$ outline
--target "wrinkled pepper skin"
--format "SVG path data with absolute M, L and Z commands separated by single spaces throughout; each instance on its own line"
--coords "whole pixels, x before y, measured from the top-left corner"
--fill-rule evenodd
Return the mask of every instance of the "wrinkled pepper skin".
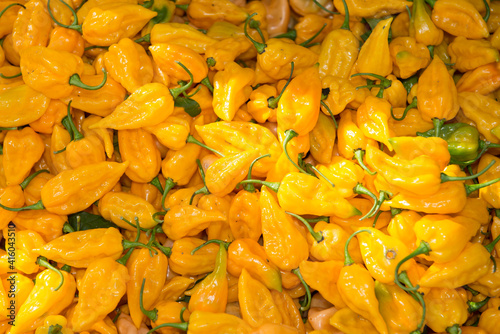
M 281 208 L 271 192 L 267 187 L 263 187 L 260 198 L 262 228 L 264 241 L 264 248 L 269 259 L 282 270 L 291 270 L 297 268 L 301 261 L 306 260 L 309 254 L 307 240 L 295 226 L 290 216 Z
M 412 12 L 412 16 L 410 22 L 409 30 L 410 36 L 415 38 L 417 42 L 426 45 L 439 45 L 443 40 L 444 35 L 442 30 L 435 25 L 431 18 L 431 13 L 424 0 L 415 0 L 413 3 Z
M 499 51 L 491 45 L 491 43 L 485 40 L 469 40 L 462 36 L 457 36 L 448 47 L 448 52 L 451 58 L 451 62 L 455 64 L 454 68 L 461 72 L 466 72 L 491 63 L 497 63 L 500 59 Z
M 247 238 L 258 241 L 262 233 L 262 227 L 261 223 L 259 199 L 260 195 L 258 192 L 249 192 L 245 190 L 240 190 L 232 199 L 230 208 L 228 214 L 228 222 L 232 233 L 235 239 Z
M 239 277 L 244 269 L 254 278 L 258 280 L 269 289 L 273 289 L 282 292 L 281 275 L 279 269 L 268 258 L 263 247 L 254 240 L 242 238 L 244 239 L 237 239 L 231 243 L 228 249 L 228 272 L 235 277 Z
M 108 192 L 99 202 L 99 211 L 103 218 L 111 221 L 122 228 L 133 231 L 137 228 L 126 223 L 123 219 L 127 220 L 133 224 L 135 224 L 135 218 L 137 217 L 140 227 L 148 229 L 152 228 L 158 224 L 153 219 L 153 215 L 157 212 L 152 204 L 138 196 L 132 194 L 121 192 Z
M 112 189 L 126 170 L 128 163 L 105 162 L 95 164 L 82 166 L 76 169 L 62 172 L 47 182 L 42 189 L 41 194 L 41 200 L 45 208 L 48 212 L 64 215 L 75 213 L 86 209 Z
M 467 304 L 462 298 L 457 290 L 445 288 L 432 288 L 429 292 L 424 295 L 424 300 L 427 308 L 426 321 L 426 325 L 436 332 L 445 332 L 447 327 L 450 327 L 456 324 L 460 325 L 464 324 L 468 317 Z
M 500 159 L 497 157 L 490 154 L 486 154 L 481 157 L 478 167 L 478 170 L 483 170 L 492 160 L 497 161 L 494 165 L 478 178 L 479 182 L 482 183 L 492 180 L 499 177 L 500 163 L 499 165 Z M 498 183 L 495 183 L 479 190 L 480 194 L 480 197 L 487 201 L 489 205 L 496 209 L 500 209 L 500 204 L 499 187 Z
M 51 25 L 52 20 L 49 15 L 44 2 L 42 1 L 29 1 L 24 8 L 20 8 L 16 19 L 12 28 L 12 37 L 13 47 L 16 53 L 19 53 L 23 50 L 31 46 L 47 46 L 52 28 Z
M 417 96 L 418 100 L 418 109 L 421 114 L 424 121 L 431 121 L 435 118 L 450 120 L 454 118 L 459 110 L 457 89 L 454 82 L 442 60 L 438 57 L 434 57 L 434 59 L 421 75 L 418 80 Z
M 31 127 L 27 127 L 21 130 L 9 130 L 5 136 L 3 143 L 3 164 L 7 185 L 13 185 L 20 184 L 29 174 L 33 166 L 41 157 L 45 148 L 42 138 Z
M 321 49 L 318 60 L 319 64 L 319 71 L 321 78 L 323 78 L 328 75 L 348 79 L 351 71 L 356 61 L 359 51 L 359 42 L 355 36 L 351 31 L 343 29 L 337 29 L 328 33 L 321 44 Z
M 32 88 L 25 84 L 24 84 L 0 92 L 0 127 L 14 127 L 26 125 L 40 118 L 49 107 L 50 102 L 50 98 Z M 18 110 L 24 110 L 28 112 L 19 113 Z
M 79 298 L 73 315 L 72 326 L 75 331 L 90 330 L 95 322 L 102 320 L 113 310 L 117 307 L 118 303 L 126 292 L 126 288 L 129 277 L 127 268 L 110 257 L 103 257 L 91 263 L 86 270 L 82 279 L 79 284 Z
M 432 12 L 432 20 L 436 26 L 449 33 L 455 36 L 462 36 L 466 38 L 475 39 L 487 38 L 489 35 L 488 28 L 485 22 L 475 7 L 469 2 L 465 0 L 441 0 L 436 2 Z
M 382 2 L 375 0 L 346 0 L 346 4 L 347 4 L 350 15 L 356 17 L 374 17 L 378 18 L 387 16 L 392 14 L 396 14 L 405 11 L 407 6 L 410 7 L 412 6 L 407 1 L 399 0 L 393 0 Z M 345 12 L 342 0 L 334 0 L 334 4 L 336 9 L 341 13 L 339 14 L 345 15 Z
M 204 240 L 192 237 L 186 237 L 181 239 L 174 241 L 172 248 L 172 253 L 169 260 L 170 269 L 179 275 L 190 276 L 202 275 L 214 271 L 216 258 L 219 248 L 217 244 L 208 244 L 200 249 L 191 256 L 191 251 L 205 242 Z
M 46 269 L 36 276 L 36 284 L 26 300 L 20 308 L 15 320 L 15 326 L 12 327 L 10 332 L 14 334 L 19 334 L 33 330 L 42 325 L 44 320 L 47 315 L 58 314 L 72 303 L 76 289 L 76 285 L 75 280 L 72 275 L 64 271 L 61 272 L 64 277 L 64 284 L 56 291 L 53 290 L 60 284 L 61 279 L 59 275 L 50 269 Z
M 370 36 L 363 45 L 360 50 L 357 61 L 357 71 L 360 73 L 374 73 L 385 77 L 392 72 L 393 66 L 389 49 L 388 36 L 393 17 L 386 19 L 379 22 L 372 32 Z
M 123 251 L 123 247 L 122 242 L 123 238 L 118 229 L 111 227 L 106 229 L 102 228 L 83 231 L 78 231 L 63 235 L 36 249 L 35 252 L 51 260 L 78 268 L 86 268 L 94 261 L 102 257 L 110 257 L 115 260 L 119 258 Z

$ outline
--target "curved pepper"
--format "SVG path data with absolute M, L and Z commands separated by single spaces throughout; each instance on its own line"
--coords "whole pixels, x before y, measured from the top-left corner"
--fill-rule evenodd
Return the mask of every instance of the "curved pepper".
M 231 201 L 231 205 L 228 214 L 228 222 L 232 233 L 235 239 L 248 238 L 257 241 L 261 237 L 262 231 L 260 212 L 260 206 L 259 201 L 260 193 L 256 192 L 250 192 L 246 190 L 240 190 L 233 198 Z
M 206 48 L 210 45 L 214 44 L 218 41 L 210 37 L 199 31 L 194 27 L 181 23 L 161 23 L 154 25 L 151 31 L 150 38 L 152 44 L 163 43 L 169 43 L 187 47 L 201 54 L 205 53 Z
M 132 231 L 136 230 L 135 227 L 125 223 L 123 219 L 124 219 L 132 223 L 136 217 L 141 228 L 150 229 L 157 225 L 157 222 L 153 219 L 153 215 L 157 212 L 153 205 L 138 196 L 132 194 L 121 192 L 109 192 L 100 199 L 99 204 L 99 211 L 103 218 L 111 221 L 120 227 Z
M 44 2 L 39 0 L 26 3 L 25 8 L 19 9 L 17 17 L 12 28 L 12 37 L 13 47 L 16 53 L 19 53 L 23 50 L 31 46 L 47 46 L 52 28 L 51 24 L 52 24 L 50 16 L 49 16 Z
M 388 36 L 393 17 L 380 21 L 374 29 L 369 37 L 361 48 L 358 56 L 356 69 L 360 73 L 374 73 L 385 77 L 391 73 L 393 66 L 389 49 Z
M 170 269 L 179 275 L 190 276 L 202 275 L 213 271 L 215 267 L 216 256 L 219 249 L 218 245 L 214 244 L 208 244 L 197 251 L 193 254 L 191 254 L 192 251 L 204 243 L 206 241 L 196 238 L 190 237 L 187 237 L 174 241 L 172 248 L 172 253 L 169 260 Z
M 375 0 L 346 0 L 347 6 L 351 15 L 355 17 L 373 17 L 378 18 L 387 16 L 393 14 L 399 13 L 405 11 L 407 6 L 411 8 L 411 4 L 408 4 L 408 2 L 403 0 L 393 0 L 382 2 Z M 341 13 L 339 14 L 345 15 L 345 12 L 342 0 L 334 0 L 334 4 L 336 9 Z
M 188 6 L 187 13 L 189 20 L 194 25 L 203 29 L 208 29 L 215 21 L 226 21 L 235 24 L 240 24 L 245 21 L 248 15 L 245 10 L 228 0 L 192 0 Z
M 40 118 L 49 107 L 50 98 L 39 92 L 33 89 L 27 85 L 23 84 L 0 92 L 0 127 L 14 127 L 26 125 Z M 19 114 L 18 110 L 25 110 L 25 112 Z
M 402 79 L 406 79 L 415 74 L 419 70 L 426 67 L 430 62 L 430 53 L 425 44 L 417 42 L 416 38 L 412 37 L 399 37 L 392 40 L 389 45 L 390 54 L 394 66 L 393 71 L 394 75 Z M 417 1 L 420 0 L 415 0 L 415 4 L 412 9 L 415 10 Z
M 487 38 L 489 35 L 488 28 L 484 20 L 476 8 L 469 2 L 465 0 L 442 0 L 433 2 L 432 20 L 436 26 L 449 33 L 455 36 L 463 36 L 467 38 L 476 39 Z
M 439 45 L 443 40 L 443 31 L 435 25 L 431 18 L 431 13 L 426 4 L 424 0 L 415 0 L 413 4 L 411 17 L 410 22 L 409 30 L 410 36 L 415 37 L 416 41 L 425 45 Z

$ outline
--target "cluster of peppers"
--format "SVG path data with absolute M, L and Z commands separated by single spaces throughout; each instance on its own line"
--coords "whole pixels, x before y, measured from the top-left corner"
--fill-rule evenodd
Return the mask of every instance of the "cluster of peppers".
M 500 115 L 500 0 L 261 0 L 120 0 L 1 0 L 0 5 L 0 228 L 4 236 L 0 253 L 0 334 L 145 333 L 267 333 L 356 334 L 437 333 L 494 334 L 500 326 L 500 202 Z

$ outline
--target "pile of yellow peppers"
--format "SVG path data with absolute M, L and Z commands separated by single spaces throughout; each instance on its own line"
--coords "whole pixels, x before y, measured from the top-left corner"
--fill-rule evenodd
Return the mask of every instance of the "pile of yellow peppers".
M 500 332 L 500 125 L 500 1 L 486 0 L 119 0 L 0 0 L 0 281 L 0 333 L 70 334 L 229 333 L 391 334 L 420 333 L 494 334 Z

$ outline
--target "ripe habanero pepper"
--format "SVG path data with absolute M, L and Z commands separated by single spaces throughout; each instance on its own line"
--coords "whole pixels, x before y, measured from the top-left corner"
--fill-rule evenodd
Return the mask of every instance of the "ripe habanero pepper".
M 210 67 L 218 71 L 224 70 L 226 65 L 230 63 L 235 61 L 236 58 L 238 58 L 249 51 L 253 44 L 244 36 L 236 36 L 227 38 L 207 47 L 206 51 L 204 56 L 206 61 L 211 63 Z M 255 51 L 252 49 L 253 53 Z
M 418 284 L 423 287 L 434 287 L 454 289 L 474 282 L 488 273 L 491 263 L 489 251 L 482 244 L 476 243 L 468 243 L 463 251 L 453 260 L 443 263 L 435 263 L 431 265 L 420 279 Z
M 151 320 L 151 327 L 155 328 L 156 327 L 166 323 L 181 323 L 184 321 L 189 321 L 190 315 L 190 311 L 185 308 L 184 303 L 173 301 L 169 301 L 161 300 L 154 306 L 157 311 L 156 320 Z M 156 332 L 163 334 L 175 334 L 179 333 L 179 330 L 167 327 L 160 328 Z
M 369 37 L 359 51 L 356 68 L 359 73 L 374 73 L 385 77 L 391 73 L 393 68 L 392 60 L 391 60 L 389 48 L 388 35 L 393 18 L 391 16 L 390 18 L 380 21 L 374 29 Z
M 20 184 L 29 174 L 36 161 L 40 159 L 44 151 L 45 146 L 41 137 L 31 127 L 26 127 L 21 130 L 8 130 L 3 142 L 3 166 L 7 185 L 11 185 Z
M 109 192 L 101 198 L 99 202 L 99 212 L 103 218 L 111 221 L 120 227 L 132 231 L 137 229 L 123 221 L 123 218 L 132 223 L 137 216 L 140 228 L 151 229 L 159 223 L 153 219 L 153 215 L 157 212 L 151 203 L 140 197 L 132 194 L 121 192 Z
M 258 151 L 254 150 L 252 151 L 244 151 L 231 156 L 222 157 L 210 165 L 206 172 L 205 180 L 208 190 L 213 194 L 220 197 L 223 197 L 232 192 L 238 183 L 245 178 L 252 163 L 258 156 Z
M 23 189 L 25 201 L 27 205 L 31 205 L 37 203 L 41 198 L 41 191 L 43 187 L 50 179 L 55 176 L 51 174 L 40 171 L 31 175 L 26 180 L 30 180 L 28 184 L 24 185 L 24 189 Z M 23 211 L 28 213 L 29 211 Z
M 347 304 L 348 308 L 370 321 L 377 329 L 379 333 L 386 334 L 388 333 L 387 325 L 379 310 L 379 303 L 375 294 L 375 284 L 371 275 L 362 265 L 354 263 L 348 252 L 348 247 L 350 239 L 358 233 L 372 233 L 364 230 L 360 230 L 351 235 L 346 243 L 345 250 L 345 261 L 338 278 L 337 285 L 340 295 L 345 303 Z
M 415 38 L 417 42 L 426 45 L 439 45 L 443 40 L 444 35 L 442 30 L 435 25 L 431 18 L 431 13 L 424 0 L 415 0 L 413 4 L 412 11 L 409 28 L 410 36 Z
M 472 39 L 479 39 L 489 37 L 489 31 L 486 23 L 476 8 L 471 3 L 466 0 L 442 0 L 438 1 L 433 1 L 432 20 L 436 26 L 454 36 L 461 36 Z
M 22 77 L 23 76 L 19 76 L 20 71 L 19 67 L 6 64 L 0 67 L 0 72 L 4 77 L 0 77 L 0 92 L 7 90 L 7 89 L 22 85 L 24 84 Z M 0 61 L 1 59 L 1 55 L 2 51 L 0 51 Z
M 233 62 L 226 65 L 224 70 L 216 73 L 214 77 L 214 92 L 212 105 L 215 113 L 222 119 L 226 121 L 231 121 L 234 117 L 239 107 L 241 107 L 248 99 L 252 90 L 251 85 L 255 78 L 254 70 L 247 68 L 243 68 L 236 63 Z
M 33 231 L 27 230 L 23 230 L 19 231 L 16 231 L 16 237 L 13 243 L 16 250 L 14 260 L 14 264 L 15 270 L 28 275 L 32 274 L 36 274 L 40 269 L 37 261 L 37 254 L 33 250 L 39 247 L 43 247 L 45 243 L 42 237 L 37 233 Z M 7 231 L 8 230 L 4 229 L 4 237 L 7 237 Z M 13 228 L 9 225 L 9 229 Z
M 31 46 L 47 46 L 52 28 L 51 19 L 43 1 L 35 0 L 27 2 L 25 8 L 19 9 L 17 17 L 12 28 L 12 39 L 14 51 L 18 53 Z
M 145 127 L 144 129 L 149 132 L 155 135 L 156 139 L 162 144 L 168 148 L 172 150 L 179 150 L 183 148 L 186 144 L 189 134 L 190 136 L 191 124 L 190 119 L 186 119 L 185 117 L 180 117 L 175 114 L 170 116 L 163 122 L 157 125 L 149 127 Z
M 2 278 L 2 284 L 0 284 L 1 306 L 5 309 L 0 316 L 3 319 L 7 319 L 10 321 L 9 317 L 10 311 L 8 308 L 10 305 L 14 305 L 14 310 L 15 314 L 17 314 L 21 305 L 25 302 L 32 290 L 34 286 L 34 282 L 28 277 L 18 273 L 14 273 L 16 274 L 11 274 Z M 11 282 L 15 284 L 16 290 L 16 294 L 9 293 Z
M 385 234 L 379 230 L 374 228 L 369 228 L 363 227 L 363 230 L 371 232 L 369 233 L 361 233 L 357 235 L 358 240 L 362 257 L 367 269 L 375 280 L 384 284 L 391 284 L 395 278 L 395 269 L 399 262 L 408 255 L 410 251 L 403 241 L 391 236 Z M 406 268 L 400 267 L 404 270 L 415 263 L 405 263 Z
M 458 81 L 456 84 L 457 90 L 459 92 L 476 92 L 481 94 L 486 95 L 500 88 L 500 69 L 497 63 L 493 63 L 478 67 L 471 71 L 464 73 L 462 77 Z
M 328 93 L 325 99 L 322 100 L 321 105 L 321 110 L 327 115 L 337 115 L 344 111 L 347 105 L 354 101 L 356 97 L 356 89 L 352 82 L 348 79 L 341 78 L 336 76 L 326 75 L 322 80 L 322 92 L 326 92 Z
M 261 125 L 248 122 L 225 122 L 221 121 L 202 125 L 195 125 L 196 130 L 206 144 L 212 148 L 225 155 L 235 154 L 244 151 L 249 151 L 257 149 L 259 152 L 259 156 L 270 154 L 271 156 L 262 159 L 256 162 L 252 170 L 253 175 L 257 177 L 265 177 L 267 173 L 276 163 L 282 151 L 280 143 L 274 134 L 268 129 Z
M 244 8 L 240 7 L 228 0 L 192 0 L 189 4 L 187 11 L 187 15 L 190 22 L 192 24 L 203 29 L 208 29 L 215 21 L 226 21 L 237 25 L 242 23 L 247 19 L 248 15 Z
M 214 44 L 218 41 L 206 35 L 192 26 L 181 23 L 172 23 L 161 23 L 154 25 L 151 31 L 150 36 L 151 43 L 154 45 L 160 43 L 166 43 L 188 47 L 198 53 L 203 54 L 208 46 Z
M 22 85 L 7 89 L 0 92 L 0 127 L 14 127 L 26 125 L 40 118 L 45 112 L 49 106 L 50 98 L 26 85 Z M 20 110 L 25 110 L 22 113 L 18 112 Z
M 478 93 L 467 92 L 463 92 L 458 95 L 458 101 L 464 115 L 475 123 L 477 130 L 489 141 L 493 143 L 500 143 L 500 103 L 493 99 Z
M 118 229 L 112 227 L 108 228 L 100 228 L 96 229 L 72 232 L 59 237 L 34 250 L 34 251 L 51 260 L 67 264 L 77 268 L 87 268 L 94 260 L 104 257 L 110 257 L 116 260 L 121 256 L 124 250 L 134 247 L 151 247 L 140 243 L 124 240 Z
M 201 197 L 197 205 L 200 209 L 208 211 L 216 210 L 220 211 L 225 218 L 224 220 L 215 221 L 209 225 L 206 231 L 207 236 L 208 240 L 214 239 L 218 239 L 226 242 L 230 242 L 234 240 L 227 218 L 230 206 L 231 198 L 230 196 L 219 197 L 213 194 L 209 194 Z
M 153 77 L 153 68 L 151 60 L 142 46 L 134 42 L 128 38 L 122 38 L 118 43 L 110 46 L 108 50 L 104 55 L 104 64 L 110 76 L 124 87 L 129 93 L 133 93 L 138 88 L 152 81 Z
M 448 45 L 448 52 L 451 58 L 451 61 L 456 69 L 461 72 L 466 72 L 491 63 L 497 63 L 500 59 L 499 51 L 491 45 L 491 42 L 484 40 L 469 40 L 462 36 L 458 36 Z
M 126 290 L 128 307 L 130 311 L 130 315 L 135 326 L 139 328 L 145 316 L 141 309 L 141 306 L 146 309 L 150 309 L 157 302 L 161 291 L 166 281 L 168 262 L 167 256 L 161 251 L 154 247 L 152 256 L 149 249 L 135 249 L 126 264 L 130 278 L 127 284 Z
M 332 30 L 333 20 L 326 18 L 314 13 L 309 13 L 299 18 L 298 22 L 295 24 L 294 29 L 296 34 L 295 43 L 306 46 L 312 46 L 323 41 L 328 32 Z
M 394 132 L 396 137 L 401 136 L 414 136 L 418 132 L 423 132 L 433 128 L 433 122 L 424 121 L 421 114 L 417 108 L 393 108 L 393 112 L 392 114 L 394 117 L 391 117 L 388 122 L 389 126 Z M 399 121 L 394 118 L 395 117 L 398 119 L 405 118 Z M 418 86 L 414 86 L 415 88 Z
M 71 101 L 73 107 L 94 115 L 103 117 L 107 116 L 113 112 L 115 108 L 125 100 L 126 90 L 116 81 L 112 78 L 108 77 L 105 84 L 99 90 L 89 90 L 84 88 L 76 87 L 72 90 L 71 94 L 60 100 L 67 104 Z M 83 74 L 80 78 L 84 84 L 93 86 L 97 85 L 103 81 L 104 74 L 88 75 Z
M 482 170 L 489 164 L 493 161 L 496 161 L 495 165 L 483 174 L 478 177 L 479 182 L 482 183 L 487 182 L 496 178 L 500 176 L 500 159 L 497 157 L 490 154 L 486 154 L 479 160 L 478 170 Z M 500 209 L 500 200 L 499 185 L 500 184 L 496 183 L 485 188 L 479 190 L 480 197 L 487 201 L 489 205 L 496 209 Z
M 230 244 L 228 248 L 228 265 L 227 269 L 230 274 L 238 278 L 242 274 L 242 270 L 246 270 L 251 276 L 259 281 L 269 289 L 273 289 L 282 292 L 282 286 L 281 275 L 277 266 L 272 263 L 268 258 L 263 247 L 254 240 L 245 238 L 241 239 L 237 239 Z
M 165 285 L 162 289 L 160 296 L 157 300 L 164 301 L 177 301 L 184 293 L 188 287 L 195 283 L 195 279 L 181 276 L 175 276 L 169 279 Z
M 454 82 L 442 60 L 438 57 L 435 57 L 430 64 L 421 75 L 418 80 L 417 96 L 418 100 L 418 109 L 425 121 L 431 121 L 435 118 L 449 120 L 455 117 L 459 109 L 457 90 Z
M 315 126 L 309 134 L 311 148 L 310 149 L 311 154 L 317 162 L 327 164 L 331 162 L 333 157 L 333 152 L 335 143 L 336 135 L 336 126 L 334 122 L 331 118 L 327 116 L 320 112 L 318 120 Z
M 398 214 L 393 217 L 387 227 L 387 230 L 390 235 L 404 242 L 409 249 L 416 249 L 416 235 L 413 228 L 416 222 L 420 220 L 422 216 L 416 212 L 412 211 L 407 211 L 405 210 Z
M 216 258 L 219 248 L 217 244 L 208 244 L 193 254 L 190 253 L 196 248 L 205 243 L 204 240 L 192 237 L 186 237 L 174 241 L 173 245 L 171 249 L 172 252 L 169 259 L 169 265 L 171 270 L 180 275 L 187 276 L 194 276 L 201 275 L 214 271 Z
M 392 151 L 392 146 L 388 139 L 394 136 L 394 132 L 388 127 L 388 121 L 390 117 L 391 107 L 390 103 L 386 100 L 381 98 L 369 96 L 356 112 L 357 124 L 365 136 L 383 143 L 388 149 Z
M 149 21 L 144 27 L 141 31 L 141 36 L 144 36 L 150 33 L 153 27 L 157 24 L 170 22 L 173 18 L 176 10 L 175 1 L 165 0 L 157 0 L 151 5 L 150 9 L 158 13 L 158 15 Z
M 413 37 L 399 37 L 392 40 L 389 45 L 390 53 L 394 65 L 393 69 L 394 75 L 402 79 L 406 79 L 417 73 L 418 70 L 427 67 L 430 61 L 430 54 L 425 44 L 420 43 Z
M 247 110 L 258 123 L 264 123 L 269 120 L 270 121 L 276 121 L 276 109 L 269 107 L 268 99 L 274 97 L 278 95 L 277 88 L 272 85 L 263 84 L 265 85 L 261 85 L 251 92 L 249 99 L 246 105 Z
M 246 321 L 251 326 L 255 328 L 267 323 L 273 323 L 278 324 L 282 323 L 282 316 L 272 297 L 271 293 L 266 286 L 251 276 L 246 269 L 243 269 L 238 281 L 238 302 L 240 306 L 242 319 Z
M 417 328 L 422 317 L 423 309 L 419 302 L 400 288 L 394 285 L 385 284 L 375 280 L 375 293 L 378 301 L 381 314 L 388 326 L 389 332 L 394 333 L 400 332 L 411 333 Z
M 106 75 L 100 85 L 96 86 L 87 86 L 81 82 L 80 75 L 82 75 L 84 68 L 83 62 L 81 58 L 71 53 L 47 48 L 43 46 L 31 46 L 20 51 L 21 61 L 20 65 L 23 78 L 27 85 L 52 99 L 59 99 L 67 97 L 72 93 L 75 85 L 85 89 L 96 90 L 103 86 L 106 79 Z
M 152 134 L 141 128 L 137 129 L 123 130 L 118 130 L 118 142 L 119 144 L 121 157 L 123 162 L 129 162 L 129 165 L 125 173 L 132 181 L 143 183 L 149 182 L 159 173 L 161 166 L 161 155 L 159 150 L 154 143 L 154 138 Z
M 84 52 L 85 42 L 83 38 L 80 33 L 74 30 L 62 27 L 55 27 L 52 31 L 50 37 L 49 43 L 46 47 L 57 50 L 69 52 L 74 54 L 79 57 L 82 57 Z
M 284 210 L 279 206 L 277 201 L 274 196 L 267 187 L 263 187 L 260 198 L 261 216 L 264 244 L 264 248 L 269 259 L 278 266 L 281 270 L 291 270 L 297 268 L 301 261 L 306 260 L 309 254 L 307 240 L 295 226 L 290 216 L 286 214 Z
M 13 1 L 11 2 L 6 1 L 0 4 L 0 12 L 4 12 L 0 17 L 0 38 L 4 38 L 7 34 L 11 33 L 19 11 L 21 7 L 25 6 Z
M 496 298 L 500 297 L 500 287 L 499 283 L 500 271 L 496 270 L 496 267 L 493 260 L 490 265 L 490 268 L 487 274 L 481 277 L 475 282 L 468 285 L 470 288 L 475 290 L 486 296 Z M 499 260 L 498 257 L 494 257 L 497 264 Z
M 259 199 L 260 193 L 256 190 L 253 192 L 242 189 L 232 198 L 230 207 L 227 218 L 232 233 L 235 239 L 248 238 L 257 241 L 262 234 Z
M 448 327 L 451 327 L 456 324 L 460 325 L 464 324 L 468 317 L 467 304 L 462 298 L 457 290 L 445 288 L 432 288 L 429 292 L 425 294 L 424 299 L 428 312 L 426 318 L 427 322 L 426 323 L 431 329 L 437 332 L 445 332 Z
M 178 240 L 187 236 L 194 236 L 209 227 L 212 222 L 225 221 L 227 217 L 217 210 L 213 210 L 209 211 L 200 209 L 193 205 L 177 205 L 170 208 L 164 218 L 164 221 L 162 226 L 163 230 L 168 237 L 173 240 Z
M 264 0 L 262 2 L 266 9 L 266 20 L 268 23 L 267 30 L 270 36 L 273 36 L 285 33 L 287 31 L 288 23 L 290 19 L 290 7 L 286 0 Z
M 299 266 L 300 272 L 307 285 L 316 290 L 321 294 L 321 296 L 338 308 L 346 307 L 346 305 L 339 293 L 337 285 L 337 280 L 340 274 L 340 272 L 343 266 L 343 262 L 334 260 L 327 261 L 321 262 L 302 261 Z
M 371 334 L 378 334 L 380 333 L 369 320 L 368 320 L 352 310 L 348 306 L 335 312 L 331 318 L 330 318 L 329 322 L 334 328 L 344 332 L 351 330 L 356 330 L 360 333 Z
M 227 262 L 227 252 L 225 243 L 219 243 L 219 249 L 216 258 L 214 271 L 206 276 L 201 282 L 195 285 L 193 289 L 189 291 L 190 298 L 188 308 L 190 312 L 201 311 L 219 313 L 225 312 L 226 308 L 228 293 L 228 281 L 226 276 Z M 191 252 L 193 254 L 198 248 L 203 247 L 203 244 Z
M 180 62 L 186 65 L 194 77 L 193 82 L 198 83 L 207 77 L 208 71 L 208 67 L 203 57 L 193 50 L 185 46 L 180 46 L 175 44 L 163 43 L 157 43 L 150 46 L 149 49 L 155 62 L 162 72 L 169 76 L 171 80 L 176 82 L 180 80 L 189 81 L 190 77 L 188 73 L 176 62 Z
M 0 204 L 10 207 L 18 208 L 24 205 L 24 199 L 23 190 L 21 186 L 17 185 L 12 185 L 0 189 Z M 16 212 L 9 211 L 2 208 L 0 210 L 0 228 L 5 229 L 9 222 L 13 220 L 17 214 Z
M 104 146 L 100 139 L 97 135 L 91 134 L 85 137 L 78 130 L 73 121 L 70 111 L 71 100 L 68 106 L 67 124 L 68 122 L 72 134 L 73 140 L 66 145 L 65 153 L 66 161 L 70 168 L 74 169 L 81 166 L 93 164 L 105 161 L 106 159 L 104 150 Z
M 337 131 L 338 148 L 340 155 L 347 159 L 352 159 L 354 156 L 357 149 L 365 149 L 369 143 L 373 143 L 374 141 L 366 137 L 356 123 L 356 111 L 352 110 L 347 110 L 341 114 L 341 116 Z
M 300 312 L 290 294 L 285 291 L 279 292 L 275 290 L 271 290 L 271 294 L 276 305 L 282 316 L 282 322 L 284 326 L 289 326 L 296 329 L 296 333 L 305 333 L 304 323 Z
M 30 211 L 23 211 L 18 213 L 12 220 L 18 229 L 29 230 L 39 233 L 46 242 L 48 242 L 62 235 L 63 226 L 68 220 L 67 216 L 63 216 L 50 213 L 45 210 L 34 210 Z
M 90 330 L 95 323 L 102 320 L 111 312 L 116 308 L 119 302 L 126 292 L 129 276 L 127 268 L 122 264 L 109 257 L 103 257 L 95 260 L 88 266 L 83 277 L 78 285 L 79 296 L 72 319 L 72 328 L 76 331 Z M 105 301 L 100 299 L 104 293 L 106 296 Z
M 375 0 L 347 0 L 346 2 L 349 9 L 351 15 L 355 17 L 373 17 L 378 18 L 388 16 L 388 15 L 400 13 L 406 10 L 406 6 L 411 7 L 411 4 L 408 4 L 408 2 L 403 0 L 393 0 L 382 2 Z M 334 4 L 336 9 L 341 13 L 339 14 L 345 15 L 345 12 L 342 0 L 334 0 Z
M 423 155 L 433 158 L 438 164 L 441 170 L 444 170 L 450 161 L 450 155 L 448 143 L 447 141 L 438 137 L 431 137 L 427 138 L 419 137 L 413 137 L 397 136 L 399 137 L 390 138 L 389 141 L 398 157 L 407 160 L 412 160 Z
M 67 114 L 67 107 L 64 103 L 59 100 L 51 100 L 48 108 L 44 114 L 40 118 L 35 121 L 30 123 L 29 126 L 39 134 L 50 134 L 53 132 L 53 128 L 55 124 L 61 125 L 61 121 Z
M 318 120 L 320 108 L 321 94 L 321 90 L 322 86 L 317 67 L 312 67 L 305 70 L 290 81 L 290 83 L 283 93 L 278 103 L 277 116 L 278 127 L 284 130 L 292 130 L 300 136 L 308 134 L 314 127 Z
M 70 274 L 63 270 L 59 274 L 50 269 L 42 270 L 36 277 L 35 285 L 25 302 L 20 306 L 18 314 L 16 315 L 15 324 L 9 331 L 14 334 L 19 334 L 33 330 L 42 325 L 45 318 L 49 315 L 55 315 L 60 313 L 73 302 L 74 295 L 76 291 L 76 285 L 74 277 Z M 61 274 L 64 280 L 61 285 Z

